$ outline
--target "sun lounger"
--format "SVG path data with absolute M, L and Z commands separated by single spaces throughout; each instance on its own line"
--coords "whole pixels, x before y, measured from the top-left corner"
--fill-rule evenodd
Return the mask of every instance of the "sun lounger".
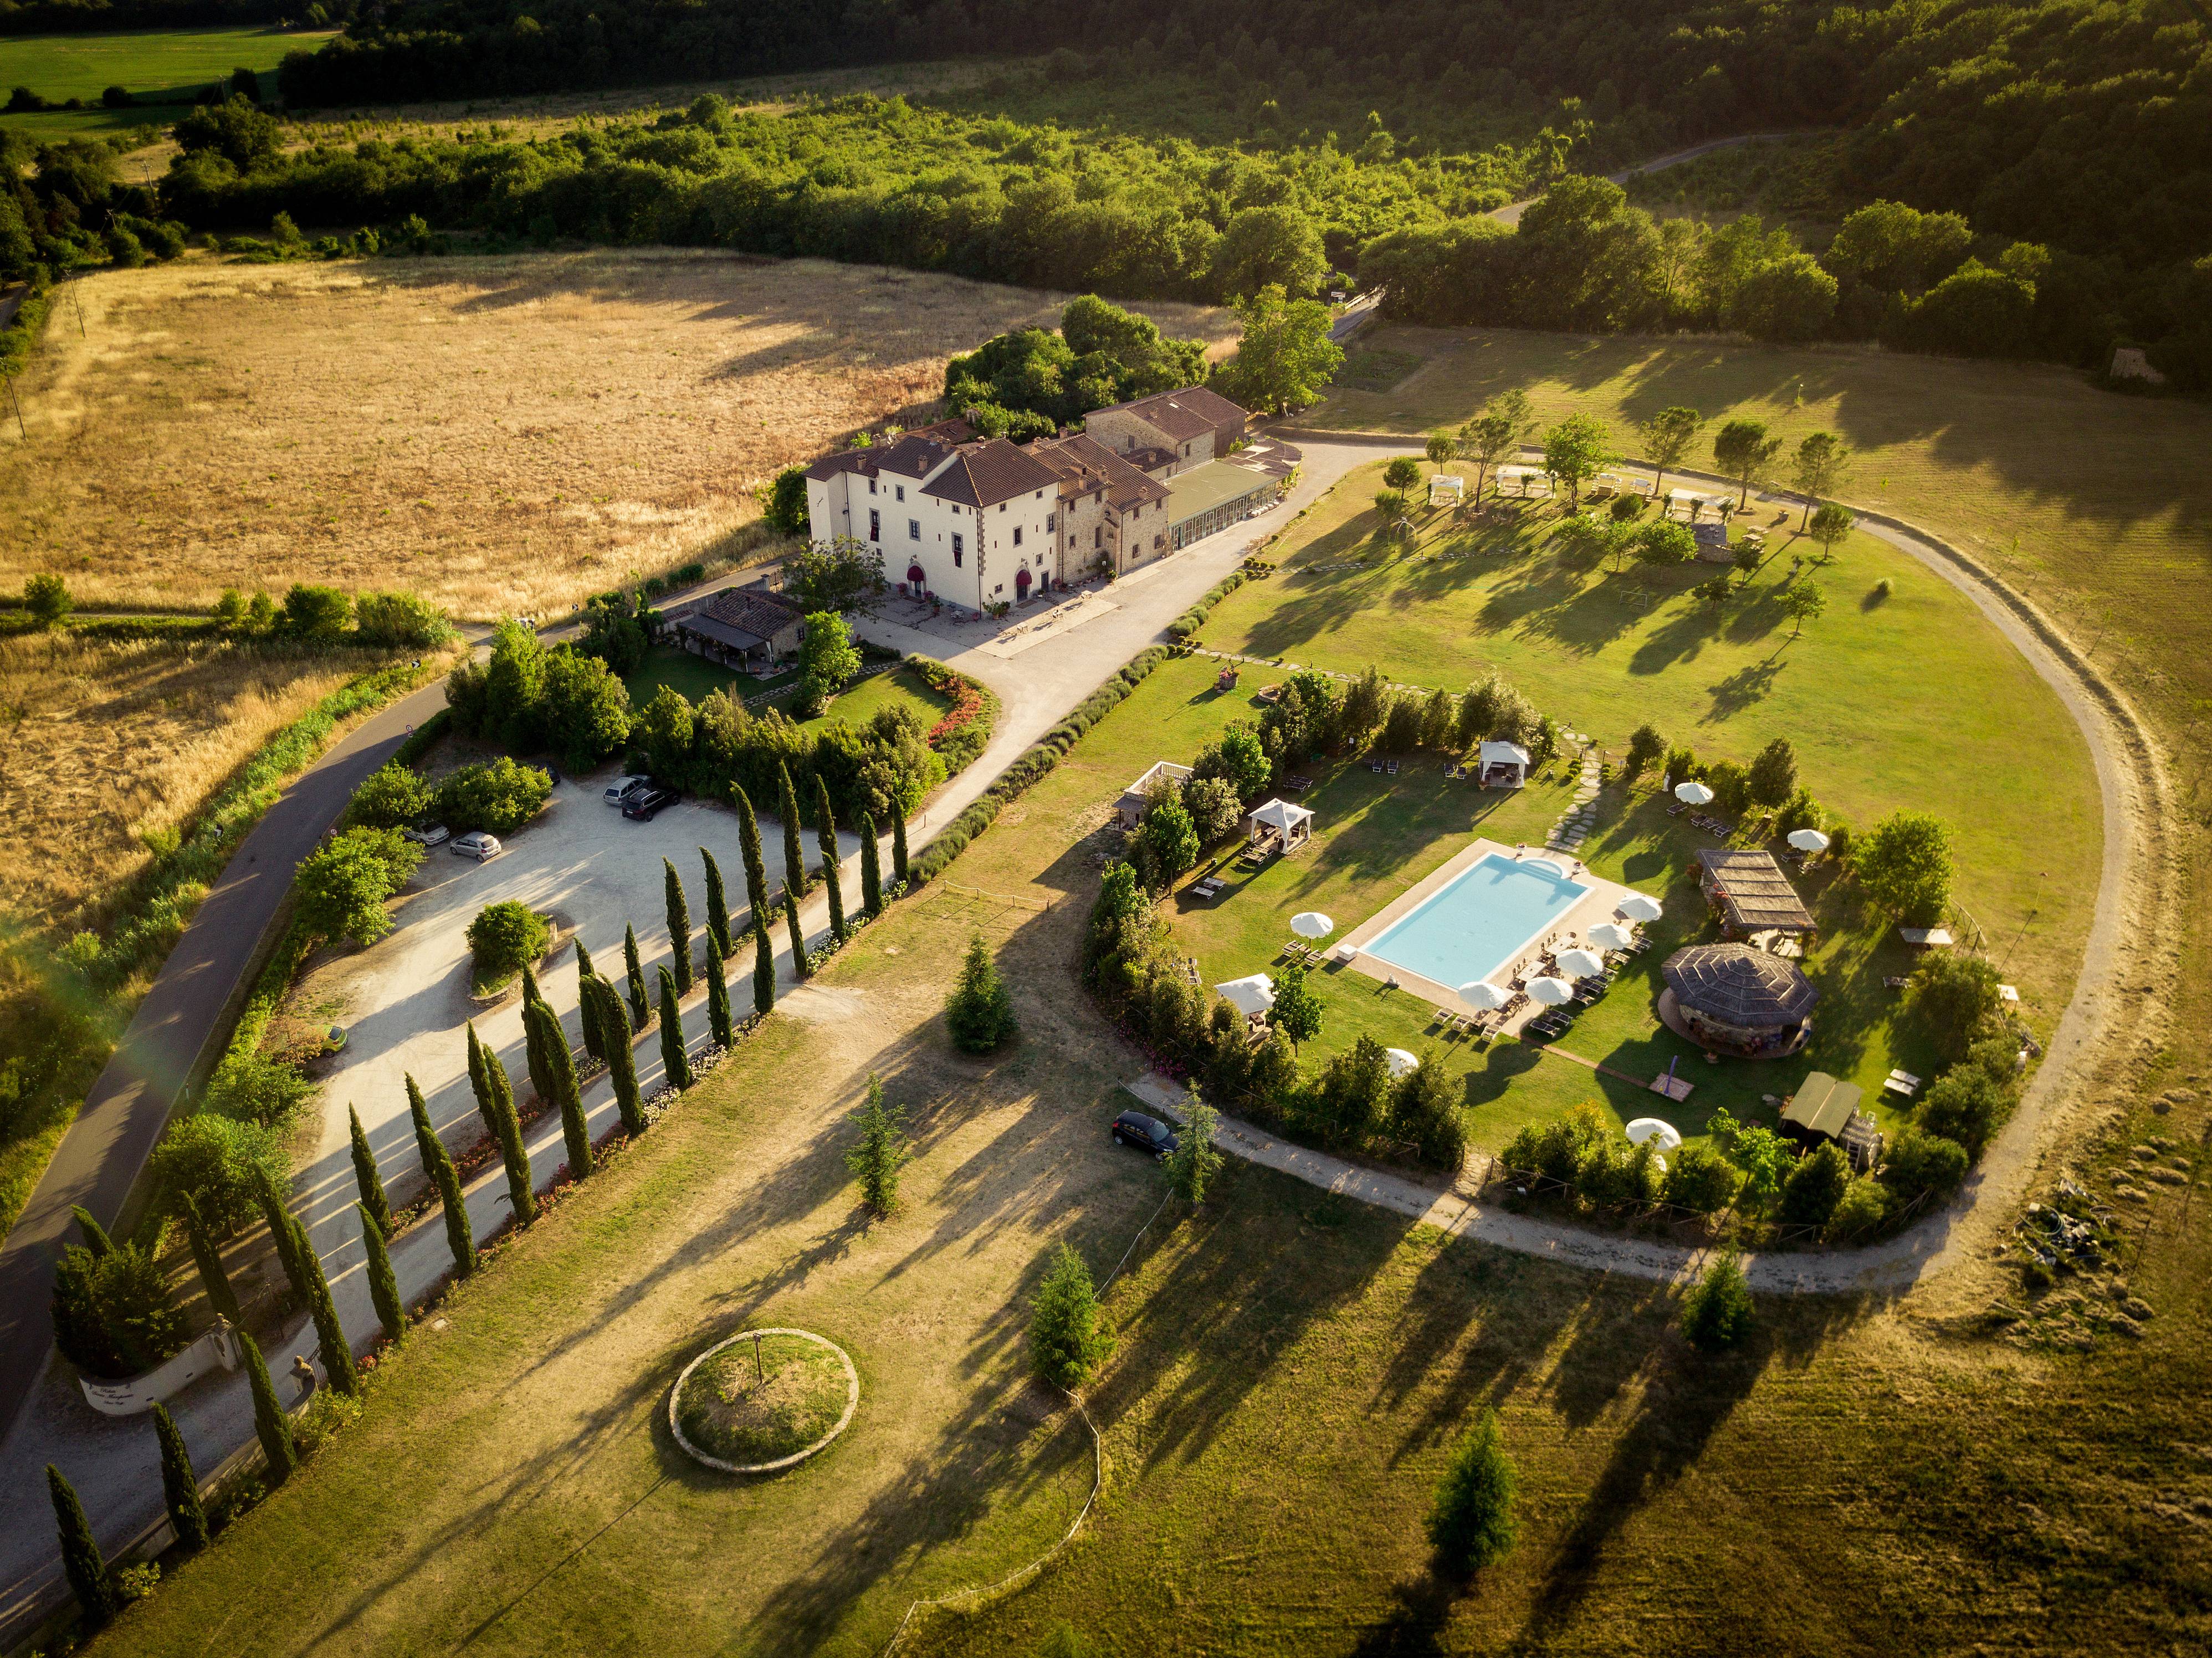
M 1908 977 L 1899 975 L 1886 975 L 1883 980 L 1884 987 L 1894 990 L 1901 990 L 1905 987 L 1909 981 Z
M 1292 793 L 1303 793 L 1313 786 L 1313 781 L 1310 778 L 1301 775 L 1290 777 L 1285 780 L 1285 786 Z
M 1369 764 L 1370 772 L 1380 774 L 1383 770 L 1382 763 L 1379 761 L 1370 761 Z
M 1399 762 L 1395 759 L 1387 762 L 1385 769 L 1388 774 L 1395 775 L 1399 770 Z

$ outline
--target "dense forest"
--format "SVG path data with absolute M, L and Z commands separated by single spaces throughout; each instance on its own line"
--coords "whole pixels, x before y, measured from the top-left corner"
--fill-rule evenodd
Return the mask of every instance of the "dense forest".
M 294 0 L 0 0 L 0 35 L 143 29 L 167 29 L 208 26 L 241 27 L 271 23 L 304 15 L 303 8 Z

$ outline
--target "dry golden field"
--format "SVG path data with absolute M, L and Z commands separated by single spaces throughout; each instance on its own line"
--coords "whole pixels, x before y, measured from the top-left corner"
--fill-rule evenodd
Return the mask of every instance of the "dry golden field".
M 276 589 L 295 580 L 420 591 L 468 617 L 545 611 L 626 578 L 712 554 L 757 517 L 751 487 L 862 427 L 925 405 L 939 390 L 945 357 L 1005 329 L 1054 319 L 1065 296 L 902 271 L 688 251 L 636 250 L 282 266 L 223 265 L 203 258 L 82 281 L 83 317 L 59 305 L 21 387 L 29 441 L 0 434 L 0 588 L 41 569 L 64 573 L 81 601 L 198 604 L 230 586 Z M 1143 307 L 1175 334 L 1225 341 L 1234 317 L 1204 307 Z
M 45 928 L 57 943 L 149 862 L 148 841 L 184 826 L 208 797 L 270 735 L 369 665 L 365 653 L 296 653 L 222 643 L 98 642 L 56 633 L 0 640 L 0 911 L 11 921 Z

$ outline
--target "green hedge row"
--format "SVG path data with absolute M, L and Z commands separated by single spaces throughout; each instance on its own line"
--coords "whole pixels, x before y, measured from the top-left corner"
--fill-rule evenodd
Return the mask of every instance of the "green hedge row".
M 1174 653 L 1169 647 L 1153 646 L 1140 653 L 1091 695 L 1036 746 L 1018 758 L 974 802 L 923 847 L 909 865 L 910 884 L 917 888 L 937 877 L 994 820 L 1005 805 L 1046 776 L 1079 739 L 1136 689 L 1150 673 Z
M 1243 584 L 1248 578 L 1246 572 L 1241 568 L 1217 584 L 1170 624 L 1167 630 L 1170 637 L 1179 643 L 1188 640 L 1196 635 L 1216 604 L 1224 598 Z

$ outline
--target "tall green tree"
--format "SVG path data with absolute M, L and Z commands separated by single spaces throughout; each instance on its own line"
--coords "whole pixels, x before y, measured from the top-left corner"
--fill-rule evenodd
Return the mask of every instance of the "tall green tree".
M 629 1008 L 632 1034 L 642 1030 L 650 1016 L 650 1003 L 634 926 L 626 928 L 624 952 Z
M 865 1106 L 851 1119 L 859 1130 L 859 1138 L 845 1155 L 848 1168 L 860 1183 L 863 1206 L 877 1217 L 887 1217 L 896 1209 L 900 1171 L 910 1155 L 902 1127 L 904 1111 L 885 1106 L 879 1077 L 871 1074 Z
M 988 946 L 980 932 L 973 933 L 968 953 L 947 1004 L 947 1028 L 955 1047 L 963 1053 L 980 1054 L 992 1052 L 1013 1038 L 1018 1029 L 1011 994 L 998 970 Z
M 782 820 L 786 887 L 803 896 L 811 884 L 802 852 L 802 828 L 798 799 L 787 764 L 779 760 L 779 807 Z
M 1202 1097 L 1194 1081 L 1187 1084 L 1183 1110 L 1185 1121 L 1177 1136 L 1177 1145 L 1167 1159 L 1167 1170 L 1172 1189 L 1194 1205 L 1202 1204 L 1206 1189 L 1223 1160 L 1213 1141 L 1218 1115 Z
M 1236 304 L 1243 331 L 1237 355 L 1220 371 L 1239 403 L 1264 413 L 1281 413 L 1316 402 L 1344 363 L 1344 351 L 1328 337 L 1333 320 L 1328 307 L 1316 301 L 1289 298 L 1281 284 L 1270 282 Z
M 97 1627 L 112 1619 L 121 1608 L 122 1600 L 115 1579 L 72 1485 L 54 1464 L 48 1463 L 46 1472 L 57 1523 L 63 1567 L 86 1626 Z
M 753 914 L 751 926 L 755 956 L 753 971 L 754 1008 L 757 1015 L 764 1016 L 773 1010 L 776 981 L 774 958 L 774 948 L 764 910 L 757 910 Z
M 690 1089 L 693 1081 L 688 1058 L 675 982 L 672 975 L 663 967 L 659 977 L 660 1048 L 665 1077 L 670 1085 L 679 1090 Z
M 718 1048 L 726 1050 L 734 1046 L 735 1032 L 725 961 L 710 929 L 706 939 L 708 1017 L 713 1040 Z
M 1570 489 L 1570 511 L 1578 511 L 1580 489 L 1601 470 L 1616 459 L 1609 435 L 1602 423 L 1589 415 L 1572 415 L 1547 429 L 1543 435 L 1544 469 L 1554 477 L 1566 482 Z
M 1755 1309 L 1738 1256 L 1731 1250 L 1721 1255 L 1704 1272 L 1684 1300 L 1683 1329 L 1692 1344 L 1705 1351 L 1717 1351 L 1740 1345 L 1750 1330 Z
M 476 1038 L 472 1021 L 468 1027 L 472 1084 L 482 1076 L 477 1104 L 501 1153 L 514 1218 L 518 1227 L 529 1224 L 536 1217 L 536 1206 L 531 1166 L 506 1068 L 497 1054 Z
M 178 1199 L 191 1252 L 211 1309 L 234 1326 L 241 1321 L 241 1313 L 237 1297 L 224 1272 L 218 1247 L 201 1216 L 197 1202 L 191 1193 L 181 1193 Z
M 560 1111 L 570 1179 L 580 1181 L 592 1173 L 593 1157 L 586 1117 L 582 1104 L 578 1078 L 563 1027 L 550 1005 L 542 1005 L 525 1015 L 538 1023 L 547 1056 L 552 1100 Z
M 749 908 L 755 918 L 765 916 L 769 909 L 769 892 L 763 848 L 757 818 L 750 800 L 743 789 L 733 786 L 732 793 L 738 814 Z
M 1849 861 L 1851 872 L 1869 898 L 1880 908 L 1898 917 L 1931 924 L 1942 916 L 1949 899 L 1954 867 L 1947 825 L 1930 814 L 1902 810 L 1889 816 L 1853 841 Z
M 531 969 L 526 963 L 522 976 L 522 1008 L 526 1044 L 526 1065 L 534 1096 L 542 1101 L 551 1102 L 552 1086 L 548 1058 L 542 1038 L 542 1028 L 538 1021 L 531 1017 L 533 1010 L 542 1006 L 550 1010 Z
M 159 1444 L 165 1505 L 177 1545 L 196 1552 L 206 1546 L 210 1534 L 197 1477 L 184 1437 L 164 1405 L 156 1401 L 150 1411 Z
M 431 1122 L 424 1096 L 410 1072 L 404 1078 L 422 1167 L 440 1195 L 445 1228 L 457 1278 L 466 1278 L 474 1271 L 476 1252 L 472 1226 L 467 1215 L 462 1187 L 455 1165 Z
M 283 1197 L 267 1168 L 255 1167 L 256 1193 L 271 1239 L 271 1244 L 295 1294 L 304 1304 L 308 1299 L 307 1273 L 300 1256 L 297 1235 Z
M 296 1465 L 297 1455 L 289 1420 L 278 1400 L 261 1350 L 251 1334 L 241 1329 L 235 1335 L 246 1370 L 252 1401 L 256 1432 L 264 1453 L 265 1471 L 272 1484 L 284 1479 Z
M 610 1081 L 624 1131 L 634 1138 L 645 1133 L 647 1124 L 635 1068 L 635 1052 L 628 1032 L 613 1040 L 616 1028 L 624 1023 L 626 1016 L 614 989 L 603 980 L 596 980 L 592 990 L 604 1030 L 609 1035 L 607 1054 Z
M 860 816 L 859 831 L 861 841 L 861 891 L 863 913 L 872 920 L 881 914 L 883 904 L 879 847 L 872 815 L 864 811 Z
M 1761 480 L 1783 446 L 1783 439 L 1771 435 L 1765 422 L 1753 418 L 1741 417 L 1726 422 L 1716 435 L 1713 446 L 1715 459 L 1724 474 L 1740 483 L 1739 510 L 1747 502 L 1748 489 Z
M 1807 526 L 1809 536 L 1821 547 L 1821 562 L 1825 563 L 1832 558 L 1834 546 L 1850 535 L 1855 527 L 1856 518 L 1850 509 L 1830 501 L 1820 505 L 1810 513 Z
M 787 886 L 783 896 L 786 918 L 792 944 L 795 975 L 803 981 L 811 977 L 812 966 L 807 950 L 805 933 L 801 920 L 798 896 Z
M 893 879 L 895 886 L 904 890 L 908 882 L 908 853 L 906 815 L 903 810 L 894 805 L 892 813 L 893 861 Z
M 362 1227 L 367 1278 L 374 1308 L 388 1339 L 396 1345 L 404 1339 L 407 1327 L 405 1311 L 385 1237 L 363 1204 L 356 1206 Z
M 823 860 L 822 875 L 826 890 L 833 938 L 842 942 L 848 936 L 834 815 L 826 780 L 817 772 L 817 843 Z
M 1112 1339 L 1097 1303 L 1093 1279 L 1087 1266 L 1067 1242 L 1060 1242 L 1032 1304 L 1028 1339 L 1033 1368 L 1043 1381 L 1070 1393 L 1089 1382 L 1112 1346 Z
M 1461 448 L 1478 460 L 1478 477 L 1474 496 L 1480 498 L 1487 470 L 1515 456 L 1534 422 L 1533 407 L 1524 390 L 1513 388 L 1490 398 L 1479 412 L 1461 429 Z
M 292 1231 L 292 1250 L 299 1266 L 305 1299 L 318 1335 L 319 1351 L 329 1384 L 337 1391 L 350 1396 L 359 1394 L 360 1383 L 349 1343 L 337 1314 L 319 1255 L 301 1224 L 287 1213 L 280 1217 Z
M 95 1218 L 80 1206 L 72 1206 L 71 1215 L 85 1239 L 85 1246 L 95 1259 L 103 1258 L 112 1252 L 115 1247 L 109 1235 Z
M 349 1110 L 351 1156 L 362 1205 L 374 1219 L 383 1236 L 388 1240 L 393 1227 L 392 1212 L 382 1181 L 356 1108 L 349 1103 Z
M 1439 1483 L 1429 1523 L 1430 1537 L 1442 1564 L 1460 1574 L 1496 1562 L 1511 1550 L 1517 1533 L 1512 1512 L 1516 1485 L 1516 1469 L 1502 1445 L 1495 1412 L 1486 1408 L 1455 1449 Z
M 733 941 L 723 878 L 717 861 L 707 848 L 702 846 L 699 849 L 703 865 L 707 909 L 707 930 L 720 957 L 726 960 L 732 953 Z
M 1804 513 L 1800 531 L 1808 528 L 1814 508 L 1839 487 L 1850 467 L 1852 451 L 1836 434 L 1822 430 L 1808 434 L 1797 446 L 1793 467 L 1793 483 L 1804 498 Z
M 600 1025 L 590 1011 L 591 1001 L 585 993 L 586 986 L 597 975 L 580 935 L 576 941 L 578 968 L 579 1007 L 581 1016 L 582 1035 L 586 1054 L 592 1059 L 604 1063 L 605 1060 L 605 1045 Z
M 1287 968 L 1277 977 L 1274 999 L 1267 1014 L 1267 1023 L 1292 1045 L 1293 1052 L 1321 1033 L 1322 1013 L 1321 1000 L 1307 982 L 1304 969 L 1295 965 Z
M 671 940 L 672 971 L 679 994 L 688 995 L 693 986 L 692 928 L 685 895 L 673 862 L 664 857 L 665 913 Z
M 1704 422 L 1701 413 L 1693 408 L 1678 405 L 1662 409 L 1642 424 L 1639 429 L 1645 458 L 1654 465 L 1656 470 L 1654 498 L 1664 501 L 1663 480 L 1667 471 L 1679 465 L 1687 454 Z

